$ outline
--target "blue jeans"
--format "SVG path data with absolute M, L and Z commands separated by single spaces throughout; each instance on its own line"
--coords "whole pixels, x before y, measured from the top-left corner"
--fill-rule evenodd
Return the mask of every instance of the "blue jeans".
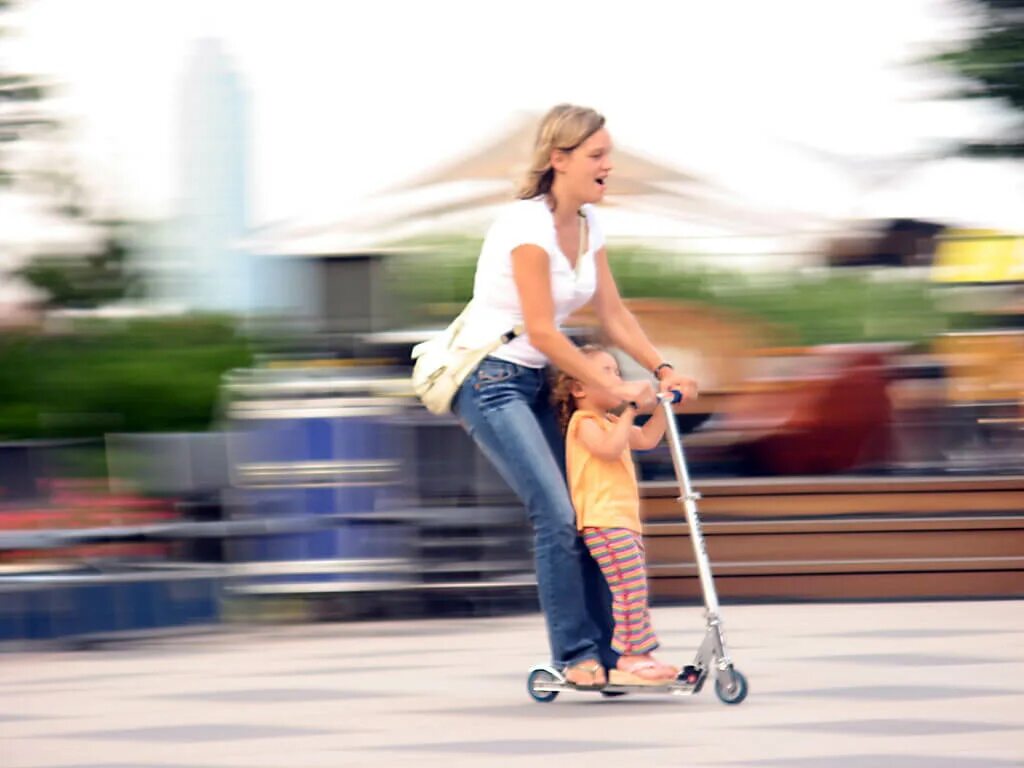
M 613 667 L 618 657 L 609 647 L 612 633 L 611 595 L 605 580 L 577 533 L 574 511 L 565 482 L 564 439 L 556 421 L 547 372 L 488 357 L 467 378 L 454 398 L 453 409 L 472 438 L 524 504 L 534 532 L 534 549 L 540 604 L 546 620 L 553 661 L 559 667 L 587 659 L 599 659 L 605 666 Z

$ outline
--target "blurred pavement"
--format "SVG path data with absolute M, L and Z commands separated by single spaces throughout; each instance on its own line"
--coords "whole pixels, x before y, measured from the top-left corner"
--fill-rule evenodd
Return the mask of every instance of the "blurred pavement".
M 709 685 L 697 697 L 636 696 L 608 700 L 595 694 L 565 694 L 549 705 L 531 702 L 524 687 L 528 667 L 545 659 L 543 627 L 539 616 L 217 629 L 210 634 L 115 644 L 93 651 L 0 654 L 0 764 L 6 768 L 99 768 L 164 768 L 362 766 L 538 766 L 548 760 L 571 766 L 775 766 L 797 768 L 998 768 L 1024 765 L 1024 601 L 724 606 L 723 615 L 734 660 L 752 684 L 749 699 L 736 707 L 721 704 Z M 702 611 L 694 606 L 655 609 L 655 624 L 665 643 L 664 657 L 686 663 L 701 637 Z

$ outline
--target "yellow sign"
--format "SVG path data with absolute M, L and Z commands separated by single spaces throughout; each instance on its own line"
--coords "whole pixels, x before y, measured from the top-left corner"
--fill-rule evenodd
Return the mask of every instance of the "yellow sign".
M 1024 281 L 1024 236 L 984 230 L 949 230 L 940 237 L 932 270 L 932 279 L 937 282 L 948 283 L 995 283 Z

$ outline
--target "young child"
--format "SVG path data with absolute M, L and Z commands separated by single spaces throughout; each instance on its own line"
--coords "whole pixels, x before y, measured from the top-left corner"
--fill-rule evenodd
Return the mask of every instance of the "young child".
M 562 426 L 566 433 L 566 458 L 568 486 L 585 544 L 604 574 L 612 593 L 614 630 L 611 646 L 620 656 L 616 669 L 610 670 L 609 682 L 615 684 L 661 685 L 678 676 L 678 669 L 655 660 L 650 654 L 659 644 L 650 622 L 646 573 L 639 508 L 639 490 L 630 449 L 646 450 L 656 446 L 664 434 L 666 425 L 663 411 L 659 408 L 641 428 L 634 425 L 635 407 L 628 404 L 617 417 L 611 414 L 623 404 L 602 390 L 588 386 L 561 372 L 556 382 L 554 394 Z M 582 350 L 609 373 L 621 376 L 616 360 L 609 352 L 598 346 L 588 345 Z

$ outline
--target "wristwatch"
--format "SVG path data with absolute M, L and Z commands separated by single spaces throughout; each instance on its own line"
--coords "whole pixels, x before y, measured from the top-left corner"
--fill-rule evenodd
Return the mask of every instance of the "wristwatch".
M 668 362 L 663 362 L 654 368 L 652 372 L 655 378 L 660 380 L 660 372 L 666 368 L 674 370 L 674 366 Z

